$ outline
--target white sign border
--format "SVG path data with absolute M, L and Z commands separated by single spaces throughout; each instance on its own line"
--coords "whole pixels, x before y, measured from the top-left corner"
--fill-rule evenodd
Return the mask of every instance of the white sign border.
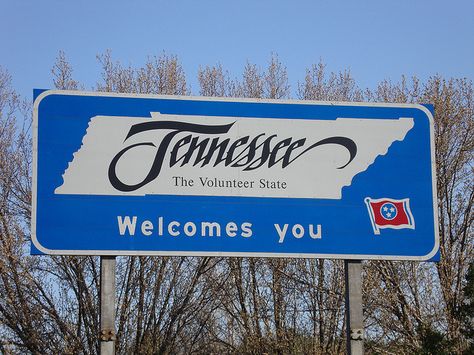
M 90 255 L 143 256 L 192 256 L 241 257 L 257 257 L 331 259 L 374 260 L 398 260 L 427 261 L 435 256 L 439 248 L 439 234 L 437 198 L 437 187 L 434 136 L 434 119 L 430 111 L 425 107 L 419 104 L 347 102 L 312 101 L 308 100 L 285 100 L 263 99 L 235 98 L 192 96 L 181 96 L 159 95 L 80 91 L 56 90 L 45 90 L 36 97 L 33 107 L 33 159 L 32 192 L 31 233 L 31 239 L 35 247 L 43 253 L 50 255 Z M 257 103 L 309 105 L 342 106 L 391 108 L 411 108 L 420 110 L 429 118 L 430 136 L 431 164 L 435 244 L 433 249 L 426 256 L 374 255 L 340 254 L 273 253 L 251 252 L 206 252 L 184 251 L 102 250 L 64 250 L 48 249 L 40 244 L 36 236 L 37 188 L 38 132 L 38 111 L 41 101 L 51 95 L 60 95 L 127 98 L 148 99 L 156 99 L 198 101 Z

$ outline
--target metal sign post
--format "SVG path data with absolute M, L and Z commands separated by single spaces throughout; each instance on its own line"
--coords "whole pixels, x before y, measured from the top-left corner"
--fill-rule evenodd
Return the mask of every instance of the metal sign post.
M 115 256 L 100 256 L 100 263 L 101 272 L 100 277 L 100 355 L 115 355 L 115 343 L 116 339 L 115 326 L 115 293 L 116 283 L 115 279 L 116 263 Z
M 363 355 L 364 351 L 363 345 L 364 339 L 363 308 L 362 305 L 362 279 L 361 275 L 362 271 L 362 265 L 360 260 L 345 260 L 345 294 L 346 316 L 347 353 L 349 355 Z

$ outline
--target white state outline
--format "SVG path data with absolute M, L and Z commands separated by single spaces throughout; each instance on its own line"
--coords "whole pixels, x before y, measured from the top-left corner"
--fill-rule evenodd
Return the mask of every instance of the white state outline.
M 367 197 L 363 199 L 366 204 L 369 211 L 369 215 L 375 235 L 380 235 L 379 229 L 415 229 L 415 220 L 411 211 L 410 204 L 410 198 L 399 199 L 395 199 L 386 197 L 383 198 L 373 199 L 371 197 Z M 393 225 L 389 224 L 385 225 L 378 225 L 375 221 L 375 217 L 372 212 L 373 212 L 372 208 L 370 205 L 371 202 L 379 203 L 377 202 L 387 201 L 391 202 L 402 203 L 404 207 L 404 209 L 407 214 L 410 223 L 411 221 L 414 222 L 409 224 Z M 378 213 L 382 214 L 381 212 Z
M 33 160 L 32 189 L 31 234 L 31 239 L 35 247 L 43 253 L 51 255 L 90 255 L 141 256 L 205 256 L 258 257 L 293 258 L 307 258 L 369 260 L 402 260 L 427 261 L 437 254 L 439 247 L 439 233 L 437 199 L 436 170 L 434 138 L 434 119 L 430 111 L 425 107 L 419 104 L 378 103 L 350 102 L 336 101 L 338 102 L 303 100 L 284 100 L 264 99 L 230 98 L 195 96 L 182 96 L 138 94 L 60 90 L 45 90 L 38 95 L 34 101 L 33 108 Z M 164 99 L 169 100 L 234 102 L 308 105 L 371 107 L 402 108 L 409 108 L 418 109 L 424 113 L 429 120 L 432 179 L 433 210 L 434 218 L 434 247 L 427 255 L 420 256 L 381 255 L 333 254 L 280 253 L 242 252 L 202 252 L 180 251 L 106 250 L 60 250 L 44 248 L 39 242 L 36 233 L 37 187 L 38 120 L 38 109 L 42 100 L 51 95 L 89 96 L 104 97 L 115 97 L 149 99 Z
M 278 196 L 262 195 L 239 195 L 227 193 L 223 190 L 216 194 L 212 193 L 206 194 L 191 192 L 183 196 L 208 196 L 229 197 L 252 198 L 271 198 L 279 199 L 283 198 L 294 199 L 315 199 L 315 197 L 309 196 L 302 196 L 294 197 L 287 194 Z M 76 155 L 80 155 L 80 151 L 84 145 L 84 137 L 80 149 L 73 153 L 73 160 L 69 162 L 68 166 L 62 175 L 63 182 L 59 186 L 55 188 L 54 193 L 58 194 L 112 196 L 127 196 L 120 194 L 111 194 L 95 192 L 94 193 L 76 192 L 55 192 L 68 184 L 66 180 L 67 171 L 71 168 L 76 157 Z M 356 175 L 363 173 L 372 166 L 376 159 L 387 155 L 389 151 L 390 145 L 385 150 L 381 150 L 372 162 L 364 167 L 358 172 L 352 175 L 350 181 L 342 183 L 338 198 L 334 195 L 333 199 L 342 200 L 342 190 L 346 187 L 352 186 L 352 182 Z M 150 117 L 161 120 L 166 119 L 166 116 L 181 116 L 184 118 L 194 117 L 196 119 L 210 117 L 212 116 L 196 115 L 173 115 L 150 111 Z M 92 120 L 98 117 L 102 118 L 141 119 L 145 117 L 131 116 L 116 116 L 101 115 L 92 117 L 86 130 L 86 135 L 89 130 Z M 213 116 L 211 117 L 219 120 L 225 120 L 234 121 L 255 120 L 255 118 L 245 117 L 235 117 L 224 115 L 226 116 Z M 414 126 L 414 118 L 410 117 L 400 117 L 397 119 L 387 119 L 387 121 L 394 121 L 409 120 L 412 125 L 402 138 L 396 138 L 392 143 L 403 140 L 406 135 Z M 130 194 L 130 196 L 150 196 L 154 195 L 167 196 L 175 196 L 171 193 L 154 192 L 150 191 L 139 194 Z M 338 117 L 333 121 L 340 122 L 346 120 L 360 121 L 362 118 L 355 118 L 349 116 L 345 117 Z M 300 121 L 306 122 L 310 120 L 301 118 L 289 119 L 285 118 L 281 120 L 290 120 L 296 123 Z M 281 118 L 275 118 L 257 117 L 258 120 L 273 120 Z M 367 121 L 372 119 L 363 119 Z

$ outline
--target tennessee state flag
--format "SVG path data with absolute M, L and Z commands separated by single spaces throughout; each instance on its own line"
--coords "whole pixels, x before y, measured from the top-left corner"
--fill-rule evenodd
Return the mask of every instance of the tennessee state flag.
M 404 228 L 415 229 L 415 222 L 410 209 L 409 198 L 398 200 L 387 198 L 373 199 L 367 196 L 365 199 L 374 232 L 376 235 L 380 234 L 380 229 L 390 228 L 393 229 L 400 229 Z

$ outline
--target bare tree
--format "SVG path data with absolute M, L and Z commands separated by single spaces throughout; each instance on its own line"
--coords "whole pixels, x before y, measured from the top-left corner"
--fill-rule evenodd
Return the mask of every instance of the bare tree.
M 464 299 L 463 282 L 470 261 L 474 256 L 473 209 L 474 195 L 473 174 L 474 123 L 472 83 L 464 79 L 446 81 L 438 76 L 430 78 L 423 86 L 416 77 L 409 82 L 403 76 L 400 83 L 393 84 L 389 81 L 383 81 L 374 92 L 370 93 L 369 98 L 376 101 L 433 103 L 434 107 L 438 198 L 440 221 L 440 241 L 441 263 L 431 264 L 400 262 L 370 262 L 366 279 L 370 282 L 382 282 L 378 288 L 366 287 L 368 303 L 375 305 L 367 308 L 370 322 L 374 322 L 380 336 L 378 343 L 382 346 L 389 344 L 399 352 L 409 354 L 424 348 L 435 342 L 438 349 L 443 349 L 448 353 L 461 354 L 467 345 L 467 340 L 461 334 L 461 322 L 459 311 Z
M 326 70 L 326 65 L 321 61 L 317 64 L 313 64 L 306 72 L 304 83 L 298 84 L 298 90 L 297 95 L 299 99 L 306 100 L 337 101 L 364 101 L 364 95 L 362 91 L 357 85 L 349 70 L 345 70 L 338 73 L 331 72 L 328 77 Z
M 272 54 L 272 56 L 266 72 L 263 76 L 263 81 L 264 97 L 272 99 L 285 99 L 289 98 L 290 94 L 290 86 L 288 82 L 288 79 L 286 67 L 280 62 L 278 57 L 276 54 Z
M 198 73 L 198 77 L 200 88 L 199 92 L 201 96 L 216 97 L 222 97 L 231 96 L 235 91 L 235 83 L 229 79 L 229 74 L 223 70 L 221 64 L 214 66 L 206 66 L 204 69 L 200 66 Z
M 73 70 L 71 65 L 67 59 L 64 51 L 59 51 L 56 61 L 51 71 L 53 78 L 53 83 L 55 88 L 63 90 L 77 90 L 83 87 L 79 87 L 79 83 L 72 77 Z
M 40 260 L 24 256 L 28 249 L 31 194 L 31 144 L 29 133 L 30 110 L 23 111 L 23 105 L 17 94 L 11 89 L 11 79 L 8 73 L 0 67 L 0 222 L 0 328 L 2 352 L 29 352 L 38 354 L 46 352 L 71 352 L 75 347 L 75 337 L 69 324 L 70 320 L 63 311 L 62 305 L 56 302 L 56 297 L 59 291 L 52 286 Z M 65 343 L 63 339 L 70 340 Z
M 123 92 L 171 95 L 186 95 L 188 91 L 186 84 L 185 74 L 176 56 L 164 54 L 158 57 L 149 57 L 143 67 L 135 68 L 131 66 L 123 67 L 119 61 L 113 62 L 111 51 L 106 51 L 104 54 L 96 56 L 102 67 L 102 82 L 97 83 L 96 87 L 98 91 L 114 92 Z
M 343 265 L 341 261 L 243 258 L 131 257 L 118 257 L 117 262 L 117 354 L 138 353 L 142 354 L 171 353 L 285 354 L 289 353 L 342 354 L 345 350 Z M 473 173 L 474 123 L 472 83 L 465 79 L 444 79 L 437 75 L 422 83 L 418 78 L 403 78 L 397 83 L 383 81 L 373 90 L 361 90 L 348 70 L 328 74 L 322 61 L 307 70 L 303 82 L 297 86 L 297 97 L 305 100 L 433 103 L 435 111 L 435 130 L 441 246 L 441 262 L 437 264 L 406 262 L 365 262 L 364 267 L 364 299 L 369 353 L 404 354 L 433 352 L 461 354 L 470 347 L 464 312 L 466 297 L 466 275 L 474 257 L 473 208 L 474 198 Z M 28 257 L 31 190 L 31 150 L 29 126 L 31 110 L 12 89 L 10 75 L 0 67 L 0 353 L 31 353 L 98 354 L 99 257 Z M 103 75 L 95 88 L 102 91 L 184 95 L 189 93 L 184 72 L 177 57 L 165 54 L 148 58 L 142 67 L 124 66 L 108 52 L 98 56 Z M 239 79 L 230 79 L 230 75 L 221 65 L 200 67 L 198 77 L 200 94 L 208 96 L 232 96 L 275 99 L 288 98 L 291 93 L 286 70 L 276 55 L 272 55 L 267 67 L 262 68 L 247 62 Z M 73 90 L 81 88 L 64 53 L 60 52 L 52 71 L 55 88 Z

